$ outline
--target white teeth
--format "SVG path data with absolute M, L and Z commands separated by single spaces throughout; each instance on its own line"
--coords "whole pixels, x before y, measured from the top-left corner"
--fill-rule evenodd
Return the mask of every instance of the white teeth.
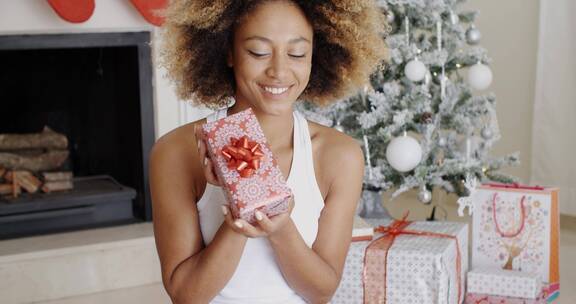
M 281 88 L 263 87 L 266 91 L 272 94 L 276 94 L 274 95 L 285 93 L 283 92 L 287 91 L 288 87 Z

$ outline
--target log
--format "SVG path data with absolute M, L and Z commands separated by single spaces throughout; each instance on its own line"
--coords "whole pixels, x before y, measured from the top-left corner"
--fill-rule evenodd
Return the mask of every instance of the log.
M 43 180 L 47 182 L 53 181 L 57 181 L 72 180 L 73 178 L 73 173 L 69 171 L 62 171 L 60 172 L 45 172 L 41 173 Z
M 0 195 L 12 194 L 12 184 L 0 184 Z
M 70 179 L 70 181 L 58 181 L 48 182 L 44 184 L 41 188 L 43 192 L 47 193 L 57 191 L 69 190 L 73 189 L 73 183 Z
M 18 184 L 28 192 L 30 193 L 34 193 L 38 191 L 40 186 L 42 185 L 42 182 L 31 173 L 28 171 L 12 171 L 11 174 L 11 179 L 15 178 Z
M 12 197 L 17 199 L 20 194 L 21 190 L 20 186 L 17 181 L 17 179 L 12 179 Z
M 64 134 L 58 133 L 45 126 L 42 132 L 37 133 L 17 134 L 0 134 L 0 151 L 10 151 L 24 149 L 67 149 L 68 145 L 68 139 Z
M 47 171 L 56 169 L 62 166 L 68 157 L 70 151 L 64 150 L 47 150 L 49 151 L 36 156 L 25 156 L 13 153 L 4 152 L 0 153 L 0 166 L 12 170 L 26 170 L 34 172 Z
M 4 178 L 4 174 L 6 173 L 6 169 L 1 167 L 0 168 L 0 180 Z

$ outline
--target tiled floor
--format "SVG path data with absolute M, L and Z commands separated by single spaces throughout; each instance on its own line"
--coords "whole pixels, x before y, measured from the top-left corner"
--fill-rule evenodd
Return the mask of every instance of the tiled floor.
M 138 287 L 84 296 L 44 302 L 41 304 L 99 304 L 103 303 L 110 304 L 151 304 L 170 303 L 170 299 L 164 290 L 161 284 L 156 284 Z M 565 304 L 572 304 L 576 303 L 576 263 L 573 262 L 576 257 L 576 221 L 567 225 L 562 224 L 561 235 L 561 293 L 560 300 L 556 303 Z

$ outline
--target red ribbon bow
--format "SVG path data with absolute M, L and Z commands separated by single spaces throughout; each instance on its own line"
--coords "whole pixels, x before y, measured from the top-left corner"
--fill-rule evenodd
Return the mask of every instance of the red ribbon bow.
M 227 161 L 228 168 L 237 170 L 241 177 L 251 177 L 260 165 L 260 161 L 264 155 L 260 148 L 260 144 L 249 140 L 246 135 L 239 138 L 230 138 L 230 145 L 225 145 L 221 152 Z
M 389 250 L 397 236 L 402 235 L 411 235 L 435 237 L 455 239 L 456 244 L 456 251 L 457 255 L 456 260 L 458 292 L 458 304 L 462 295 L 461 272 L 461 255 L 459 243 L 457 237 L 453 235 L 423 231 L 406 230 L 406 227 L 412 223 L 407 221 L 408 213 L 406 213 L 401 220 L 395 220 L 390 226 L 378 226 L 373 231 L 385 234 L 371 243 L 365 248 L 363 275 L 364 303 L 386 303 L 386 269 Z M 384 260 L 382 262 L 382 251 Z

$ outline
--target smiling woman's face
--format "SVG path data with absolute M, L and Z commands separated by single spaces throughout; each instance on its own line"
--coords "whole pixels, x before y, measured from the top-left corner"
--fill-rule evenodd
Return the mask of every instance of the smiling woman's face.
M 293 104 L 307 86 L 311 70 L 313 42 L 313 32 L 312 27 L 299 7 L 287 1 L 271 1 L 260 4 L 255 10 L 245 17 L 234 33 L 233 50 L 229 53 L 228 64 L 233 67 L 236 83 L 236 99 L 268 114 L 275 115 L 291 112 Z

